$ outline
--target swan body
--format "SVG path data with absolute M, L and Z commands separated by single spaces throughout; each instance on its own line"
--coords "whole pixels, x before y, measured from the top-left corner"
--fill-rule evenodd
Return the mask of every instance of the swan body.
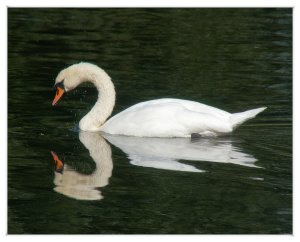
M 84 131 L 101 131 L 105 133 L 112 134 L 143 137 L 189 137 L 193 134 L 198 134 L 202 136 L 216 136 L 230 134 L 234 129 L 247 120 L 253 118 L 259 113 L 263 111 L 265 107 L 255 109 L 239 113 L 232 114 L 227 112 L 207 105 L 192 101 L 166 98 L 139 103 L 131 107 L 108 119 L 112 112 L 115 102 L 115 91 L 114 86 L 110 78 L 105 71 L 95 65 L 88 63 L 79 63 L 71 66 L 61 71 L 56 78 L 55 86 L 57 91 L 53 104 L 55 105 L 64 93 L 76 88 L 81 82 L 90 81 L 95 85 L 99 93 L 98 99 L 96 103 L 89 113 L 82 118 L 79 124 L 79 128 Z

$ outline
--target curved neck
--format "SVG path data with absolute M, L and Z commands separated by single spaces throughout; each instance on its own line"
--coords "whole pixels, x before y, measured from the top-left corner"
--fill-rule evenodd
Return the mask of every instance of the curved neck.
M 79 126 L 81 130 L 86 131 L 99 131 L 100 128 L 111 114 L 113 110 L 115 103 L 115 95 L 116 97 L 114 86 L 109 76 L 102 69 L 98 68 L 93 68 L 90 71 L 85 69 L 83 76 L 80 78 L 84 81 L 89 81 L 93 83 L 96 87 L 98 91 L 98 97 L 97 101 L 93 107 L 80 121 Z

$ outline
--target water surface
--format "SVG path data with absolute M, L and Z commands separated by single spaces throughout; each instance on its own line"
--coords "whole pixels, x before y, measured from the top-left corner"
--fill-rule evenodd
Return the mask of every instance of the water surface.
M 8 13 L 8 234 L 107 234 L 132 233 L 163 234 L 167 233 L 194 234 L 283 234 L 292 233 L 292 9 L 15 9 L 9 8 Z M 63 68 L 78 61 L 88 61 L 101 66 L 112 78 L 116 87 L 117 99 L 113 115 L 138 102 L 165 97 L 188 99 L 215 106 L 230 112 L 237 112 L 266 105 L 268 109 L 236 130 L 232 136 L 220 139 L 172 139 L 168 140 L 115 137 L 79 132 L 77 126 L 80 119 L 91 107 L 96 100 L 97 92 L 91 85 L 81 86 L 67 96 L 55 107 L 50 106 L 54 95 L 52 88 L 57 73 Z M 51 151 L 55 152 L 64 165 L 64 173 L 56 172 Z

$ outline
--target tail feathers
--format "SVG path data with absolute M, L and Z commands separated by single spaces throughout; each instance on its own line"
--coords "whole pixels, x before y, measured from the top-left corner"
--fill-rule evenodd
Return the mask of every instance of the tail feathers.
M 232 114 L 231 119 L 232 128 L 235 128 L 246 121 L 253 118 L 259 113 L 265 110 L 268 107 L 262 107 L 260 108 L 254 109 L 239 113 L 236 113 Z

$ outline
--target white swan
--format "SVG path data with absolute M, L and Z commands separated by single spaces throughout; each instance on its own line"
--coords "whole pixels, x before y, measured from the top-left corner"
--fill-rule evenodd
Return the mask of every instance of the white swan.
M 259 108 L 239 113 L 231 114 L 225 111 L 203 104 L 192 101 L 166 98 L 143 102 L 135 105 L 119 113 L 108 120 L 106 119 L 111 115 L 115 102 L 115 90 L 111 79 L 104 70 L 93 64 L 82 62 L 71 66 L 61 71 L 58 75 L 55 82 L 56 94 L 52 104 L 55 105 L 64 93 L 73 89 L 83 82 L 88 81 L 93 83 L 96 87 L 99 93 L 97 102 L 91 110 L 80 121 L 79 128 L 84 131 L 102 131 L 109 134 L 115 134 L 131 136 L 148 137 L 189 137 L 193 134 L 198 134 L 202 136 L 216 136 L 230 133 L 239 125 L 249 119 L 253 118 L 259 113 L 263 111 L 266 107 Z

